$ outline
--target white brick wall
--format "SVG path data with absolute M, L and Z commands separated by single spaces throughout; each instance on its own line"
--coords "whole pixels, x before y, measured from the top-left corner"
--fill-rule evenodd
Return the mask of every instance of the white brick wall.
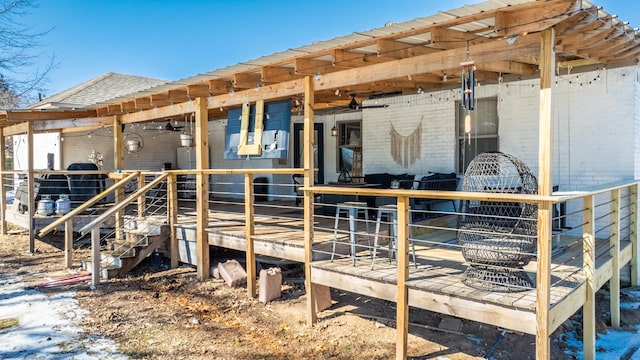
M 567 190 L 623 179 L 632 179 L 639 171 L 636 162 L 640 163 L 640 142 L 633 125 L 637 122 L 640 127 L 640 107 L 636 98 L 640 97 L 640 92 L 635 84 L 635 68 L 627 67 L 567 76 L 563 74 L 554 88 L 553 151 L 553 161 L 554 183 Z M 363 113 L 363 165 L 365 173 L 383 172 L 420 174 L 430 171 L 447 172 L 455 170 L 456 156 L 455 111 L 455 100 L 459 99 L 459 90 L 402 96 L 376 100 L 391 105 L 387 108 L 365 109 Z M 538 137 L 539 81 L 535 79 L 496 85 L 484 85 L 476 88 L 476 98 L 498 97 L 499 132 L 499 150 L 521 158 L 537 175 L 538 161 Z M 394 162 L 390 154 L 389 135 L 390 123 L 403 135 L 409 135 L 423 118 L 422 157 L 413 165 L 405 168 Z M 593 81 L 599 74 L 600 80 Z
M 377 100 L 379 104 L 388 104 L 388 108 L 372 108 L 363 110 L 363 128 L 362 132 L 363 156 L 363 170 L 364 174 L 386 172 L 397 174 L 403 173 L 424 174 L 430 171 L 435 172 L 450 172 L 455 170 L 455 146 L 456 148 L 454 93 L 450 91 L 444 91 L 433 94 L 412 95 L 382 99 Z M 405 136 L 411 135 L 417 126 L 422 126 L 421 156 L 416 162 L 406 167 L 395 162 L 391 155 L 389 138 L 392 124 L 395 129 L 400 135 Z M 364 102 L 368 105 L 374 101 Z

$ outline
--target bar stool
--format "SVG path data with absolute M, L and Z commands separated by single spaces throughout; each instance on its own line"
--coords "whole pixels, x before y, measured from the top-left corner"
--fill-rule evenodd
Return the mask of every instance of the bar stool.
M 345 212 L 348 214 L 349 228 L 349 238 L 351 250 L 352 263 L 355 267 L 357 236 L 357 221 L 360 212 L 364 213 L 365 222 L 367 233 L 367 239 L 369 248 L 371 247 L 370 238 L 369 223 L 367 203 L 365 202 L 350 201 L 346 202 L 338 203 L 336 207 L 336 211 L 334 227 L 334 233 L 331 260 L 332 262 L 335 254 L 339 221 L 341 212 Z
M 373 251 L 371 269 L 373 269 L 378 247 L 378 242 L 380 230 L 380 226 L 382 222 L 382 218 L 385 217 L 387 222 L 390 226 L 388 235 L 389 261 L 391 262 L 392 253 L 397 252 L 397 205 L 393 204 L 388 204 L 378 207 L 374 239 Z M 412 232 L 412 228 L 410 225 L 409 230 L 409 235 L 413 261 L 415 266 L 417 266 L 415 251 L 415 245 L 411 238 L 413 237 Z M 411 215 L 408 219 L 411 226 Z

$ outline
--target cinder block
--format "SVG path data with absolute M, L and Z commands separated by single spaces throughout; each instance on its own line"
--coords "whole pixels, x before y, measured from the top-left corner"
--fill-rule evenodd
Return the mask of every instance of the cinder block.
M 316 312 L 320 312 L 332 306 L 332 301 L 331 296 L 330 287 L 327 286 L 314 284 L 312 287 L 315 301 L 315 308 Z
M 281 269 L 277 267 L 272 267 L 272 268 L 260 270 L 259 279 L 260 286 L 259 289 L 259 301 L 265 303 L 269 302 L 280 297 L 281 296 L 282 276 Z
M 218 270 L 221 276 L 226 282 L 229 286 L 234 287 L 247 282 L 247 276 L 246 272 L 238 262 L 232 258 L 224 263 L 218 263 Z

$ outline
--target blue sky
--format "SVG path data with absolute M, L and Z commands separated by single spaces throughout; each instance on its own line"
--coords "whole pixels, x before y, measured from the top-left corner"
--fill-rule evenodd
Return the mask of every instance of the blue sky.
M 55 54 L 59 65 L 49 77 L 46 95 L 51 95 L 110 71 L 170 80 L 176 80 L 311 43 L 317 40 L 325 40 L 359 31 L 380 27 L 389 21 L 401 22 L 470 4 L 481 2 L 476 0 L 375 0 L 361 1 L 329 0 L 325 1 L 243 0 L 181 0 L 41 0 L 39 6 L 24 20 L 38 29 L 54 28 L 46 37 L 46 52 Z M 631 26 L 640 28 L 640 1 L 594 0 L 593 4 L 602 5 L 607 13 L 618 14 L 622 21 L 629 21 Z

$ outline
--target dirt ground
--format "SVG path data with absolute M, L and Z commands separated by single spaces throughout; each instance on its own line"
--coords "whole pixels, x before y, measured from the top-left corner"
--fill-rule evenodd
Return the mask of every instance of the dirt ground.
M 194 267 L 171 269 L 155 265 L 148 259 L 126 276 L 110 280 L 91 290 L 87 283 L 64 286 L 76 290 L 80 306 L 90 311 L 81 325 L 88 334 L 100 334 L 116 341 L 121 352 L 133 358 L 150 359 L 386 359 L 395 358 L 395 304 L 380 300 L 332 289 L 333 306 L 319 314 L 319 321 L 312 327 L 307 326 L 305 318 L 305 296 L 302 273 L 293 268 L 285 274 L 281 298 L 266 305 L 248 297 L 245 287 L 231 288 L 222 280 L 212 279 L 202 282 L 197 280 Z M 535 340 L 534 336 L 503 332 L 495 327 L 416 309 L 410 311 L 409 357 L 416 359 L 535 359 Z M 28 239 L 23 233 L 6 236 L 0 243 L 0 260 L 5 270 L 26 276 L 34 283 L 42 282 L 47 274 L 60 273 L 63 268 L 62 234 L 52 235 L 36 243 L 36 253 L 28 254 Z M 567 332 L 580 330 L 581 321 L 578 313 L 552 336 L 553 359 L 571 359 L 564 341 Z M 607 301 L 598 301 L 604 305 L 598 327 L 603 331 L 608 320 Z M 623 312 L 623 324 L 638 323 L 640 315 Z M 218 251 L 212 263 L 239 255 L 230 252 Z M 75 250 L 75 258 L 89 258 L 89 249 Z M 55 286 L 44 291 L 59 291 Z

